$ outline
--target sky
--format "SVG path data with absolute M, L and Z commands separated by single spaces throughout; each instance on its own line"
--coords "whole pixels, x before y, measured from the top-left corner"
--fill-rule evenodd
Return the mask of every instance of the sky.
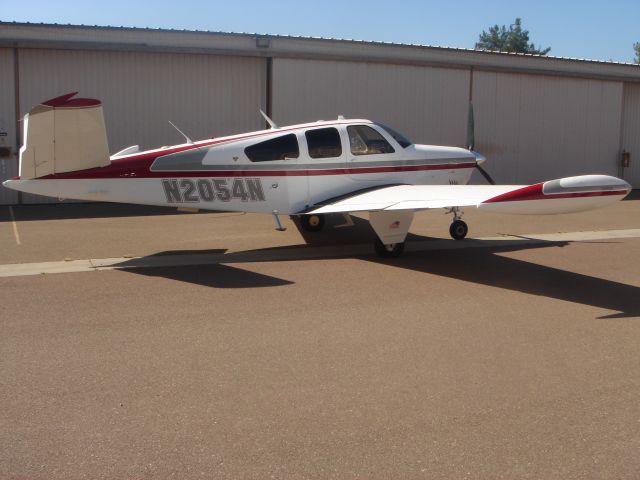
M 640 41 L 640 0 L 556 0 L 518 1 L 484 0 L 480 1 L 462 0 L 323 0 L 236 0 L 216 1 L 174 0 L 136 1 L 132 0 L 86 1 L 58 0 L 28 0 L 20 2 L 0 0 L 0 20 L 7 21 L 142 27 L 309 36 L 467 48 L 473 48 L 480 33 L 495 24 L 509 26 L 517 16 L 522 18 L 523 27 L 530 31 L 530 40 L 538 47 L 551 47 L 550 55 L 565 57 L 632 62 L 634 58 L 633 44 Z

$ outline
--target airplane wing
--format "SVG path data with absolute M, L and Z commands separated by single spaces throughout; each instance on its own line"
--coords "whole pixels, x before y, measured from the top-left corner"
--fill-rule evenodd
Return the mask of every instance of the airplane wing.
M 325 204 L 305 213 L 310 214 L 343 213 L 363 211 L 423 210 L 429 209 L 473 206 L 487 210 L 513 214 L 550 214 L 575 212 L 602 207 L 621 199 L 630 192 L 631 186 L 626 182 L 614 177 L 603 175 L 585 175 L 574 177 L 570 177 L 529 185 L 399 185 L 383 187 L 362 193 L 357 193 Z

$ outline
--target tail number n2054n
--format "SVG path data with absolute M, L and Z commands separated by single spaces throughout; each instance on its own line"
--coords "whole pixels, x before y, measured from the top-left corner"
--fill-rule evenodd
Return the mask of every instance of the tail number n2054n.
M 167 203 L 187 203 L 210 202 L 219 201 L 224 202 L 228 202 L 232 200 L 240 200 L 244 202 L 252 201 L 250 202 L 265 201 L 264 192 L 259 178 L 240 178 L 228 179 L 203 178 L 199 179 L 162 179 L 162 183 Z

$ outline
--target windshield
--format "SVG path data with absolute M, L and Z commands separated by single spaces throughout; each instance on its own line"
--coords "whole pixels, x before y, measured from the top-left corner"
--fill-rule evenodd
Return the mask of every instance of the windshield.
M 391 128 L 383 124 L 379 123 L 374 124 L 382 128 L 390 135 L 399 143 L 401 147 L 405 148 L 409 146 L 413 143 L 403 135 Z

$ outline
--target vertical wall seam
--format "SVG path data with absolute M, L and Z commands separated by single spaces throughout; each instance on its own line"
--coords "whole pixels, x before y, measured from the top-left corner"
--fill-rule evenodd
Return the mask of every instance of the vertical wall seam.
M 625 100 L 626 92 L 626 82 L 622 82 L 621 106 L 620 113 L 619 138 L 619 143 L 618 154 L 616 158 L 617 163 L 618 167 L 618 177 L 624 179 L 624 168 L 622 165 L 622 153 L 624 145 L 625 127 L 625 108 L 626 104 Z
M 20 85 L 19 62 L 19 50 L 16 45 L 13 49 L 14 88 L 14 107 L 15 129 L 15 140 L 16 150 L 15 155 L 17 167 L 17 171 L 19 172 L 19 150 L 21 146 L 21 137 L 20 132 L 21 128 L 20 123 Z M 22 192 L 18 191 L 18 204 L 23 204 L 23 196 Z
M 266 57 L 266 63 L 266 113 L 268 117 L 273 119 L 273 110 L 272 112 L 273 104 L 273 57 Z M 270 125 L 265 121 L 266 128 L 270 128 Z

